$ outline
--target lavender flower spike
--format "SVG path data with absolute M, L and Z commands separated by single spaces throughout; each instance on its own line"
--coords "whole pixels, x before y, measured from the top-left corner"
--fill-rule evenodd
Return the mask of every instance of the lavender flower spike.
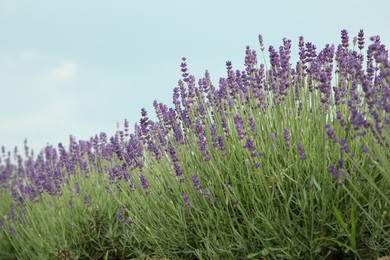
M 205 190 L 205 194 L 206 194 L 209 200 L 209 202 L 213 203 L 214 202 L 214 198 L 211 192 L 207 187 Z
M 303 144 L 300 140 L 300 142 L 298 142 L 297 146 L 300 160 L 304 160 L 306 158 L 305 153 L 304 146 L 303 148 Z
M 75 183 L 75 188 L 77 196 L 81 195 L 80 194 L 80 186 L 78 182 Z
M 176 176 L 180 177 L 183 173 L 183 171 L 179 164 L 176 162 L 174 162 L 174 168 L 176 175 Z
M 248 138 L 246 142 L 246 145 L 242 147 L 248 149 L 248 150 L 251 154 L 252 157 L 254 157 L 258 155 L 256 151 L 255 145 L 253 140 L 252 138 Z
M 291 136 L 287 128 L 284 128 L 284 139 L 286 143 L 286 146 L 289 147 L 290 145 Z
M 342 45 L 344 48 L 348 48 L 349 44 L 349 38 L 347 30 L 343 29 L 341 32 Z
M 329 167 L 328 168 L 331 174 L 334 179 L 338 179 L 339 177 L 339 173 L 334 164 L 330 163 Z
M 140 180 L 143 188 L 146 189 L 149 187 L 149 183 L 145 176 L 146 175 L 141 174 L 140 176 Z
M 361 51 L 364 47 L 364 31 L 361 29 L 358 34 L 358 39 L 357 37 L 358 43 L 358 47 Z
M 238 139 L 241 140 L 245 138 L 246 132 L 244 130 L 244 124 L 243 119 L 240 114 L 236 114 L 235 118 L 234 116 L 234 120 L 236 127 L 236 128 L 238 135 Z
M 84 201 L 87 206 L 91 205 L 90 204 L 89 198 L 87 192 L 84 196 Z
M 184 192 L 183 199 L 183 200 L 187 209 L 190 210 L 192 207 L 190 203 L 188 195 L 185 193 Z
M 198 175 L 194 174 L 192 174 L 192 179 L 193 183 L 196 188 L 197 191 L 201 190 L 202 188 L 201 182 L 200 181 Z
M 259 42 L 261 51 L 264 51 L 265 47 L 264 46 L 263 38 L 261 34 L 259 34 L 258 37 Z

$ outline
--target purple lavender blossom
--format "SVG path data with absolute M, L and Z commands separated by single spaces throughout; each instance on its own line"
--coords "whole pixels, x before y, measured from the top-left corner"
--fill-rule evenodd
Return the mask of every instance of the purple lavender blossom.
M 135 190 L 136 189 L 136 185 L 132 180 L 129 184 L 130 191 L 131 190 Z
M 254 136 L 257 136 L 256 122 L 255 121 L 253 117 L 254 116 L 249 116 L 248 119 L 249 119 L 249 123 L 251 128 L 251 130 Z
M 80 196 L 80 185 L 77 181 L 74 186 L 75 187 L 77 196 Z
M 343 29 L 341 32 L 341 35 L 342 45 L 344 48 L 348 48 L 349 44 L 349 38 L 347 30 Z
M 279 54 L 278 54 L 273 46 L 270 46 L 269 49 L 270 62 L 272 67 L 276 69 L 277 68 L 279 67 Z
M 228 126 L 226 117 L 223 115 L 221 117 L 221 123 L 223 128 L 226 135 L 226 138 L 229 138 L 230 136 L 228 133 Z
M 173 103 L 175 106 L 178 111 L 180 108 L 180 93 L 179 95 L 180 89 L 177 87 L 176 86 L 173 90 Z M 161 119 L 162 115 L 157 109 L 157 105 L 155 107 L 157 116 L 159 119 L 160 117 Z M 157 103 L 157 102 L 156 100 L 156 105 Z
M 287 147 L 290 147 L 290 144 L 291 136 L 288 129 L 286 128 L 284 128 L 284 139 Z
M 256 51 L 252 50 L 251 50 L 249 46 L 246 47 L 246 51 L 245 62 L 244 62 L 246 69 L 246 71 L 248 75 L 252 75 L 255 71 L 255 66 L 257 63 L 257 56 Z M 241 85 L 241 90 L 245 93 L 247 92 L 245 87 L 244 89 L 242 85 L 243 84 L 238 83 L 240 82 L 240 78 L 246 76 L 246 74 L 244 72 L 241 77 L 241 73 L 241 72 L 237 70 L 236 72 L 236 76 L 238 85 Z
M 116 135 L 110 138 L 110 144 L 112 145 L 113 149 L 117 156 L 119 160 L 122 160 L 123 159 L 122 154 L 122 150 L 119 140 L 118 135 Z
M 194 174 L 192 174 L 192 180 L 195 187 L 197 191 L 200 191 L 202 188 L 202 186 L 200 181 L 198 175 Z
M 245 138 L 246 132 L 244 130 L 244 124 L 243 119 L 240 114 L 236 114 L 234 118 L 234 123 L 235 121 L 236 128 L 238 135 L 238 139 L 241 140 Z
M 334 164 L 330 163 L 328 168 L 331 174 L 334 179 L 338 179 L 339 177 L 339 173 Z
M 179 164 L 177 163 L 179 162 L 174 162 L 174 168 L 176 175 L 176 176 L 180 177 L 183 173 L 183 171 Z
M 335 133 L 333 129 L 329 128 L 326 133 L 327 133 L 328 138 L 333 140 L 333 139 L 337 138 L 336 137 Z
M 279 49 L 280 61 L 280 65 L 284 72 L 288 74 L 288 73 L 290 66 L 289 62 L 290 60 L 290 56 L 291 50 L 290 52 L 291 46 L 291 40 L 284 38 L 283 39 L 283 47 L 282 45 Z
M 11 234 L 15 236 L 17 235 L 17 233 L 14 227 L 13 226 L 9 226 L 9 229 L 8 229 Z
M 191 203 L 190 203 L 188 195 L 185 193 L 184 192 L 183 199 L 183 200 L 187 209 L 190 210 L 192 207 Z
M 218 136 L 216 124 L 212 124 L 210 128 L 210 132 L 212 141 L 212 145 L 213 147 L 217 147 L 218 145 Z
M 211 80 L 210 79 L 210 75 L 208 69 L 207 71 L 206 69 L 204 78 L 200 79 L 199 79 L 198 83 L 202 92 L 205 93 L 209 93 L 209 92 L 212 88 Z
M 84 201 L 87 206 L 90 206 L 90 203 L 89 198 L 87 193 L 85 193 L 84 197 Z
M 263 37 L 260 33 L 258 36 L 258 39 L 260 46 L 261 51 L 264 51 L 265 47 L 264 46 Z
M 299 39 L 299 44 L 298 42 L 299 50 L 299 55 L 300 61 L 302 65 L 305 63 L 306 54 L 305 47 L 304 37 L 302 36 L 300 36 Z M 306 67 L 304 66 L 301 68 L 306 69 Z
M 186 59 L 184 56 L 182 59 L 181 68 L 182 76 L 185 82 L 189 81 L 188 80 L 188 78 L 186 78 L 190 75 L 186 72 L 188 71 L 187 66 Z
M 202 154 L 206 161 L 210 160 L 211 158 L 209 154 L 210 154 L 207 146 L 207 140 L 205 135 L 205 131 L 203 126 L 201 120 L 197 119 L 195 127 L 196 127 L 196 131 L 198 135 L 198 143 L 199 147 L 202 152 Z
M 124 127 L 125 135 L 126 137 L 130 134 L 128 134 L 129 130 L 129 122 L 126 118 L 124 121 Z
M 361 29 L 358 34 L 358 39 L 357 37 L 358 43 L 358 47 L 361 51 L 364 47 L 364 31 Z
M 123 224 L 124 223 L 128 225 L 131 225 L 134 221 L 134 219 L 126 218 L 128 219 L 123 220 Z
M 74 207 L 74 205 L 72 197 L 69 201 L 69 206 L 72 210 Z
M 222 156 L 225 156 L 226 154 L 225 150 L 226 152 L 226 150 L 224 138 L 222 136 L 218 136 L 218 143 L 220 151 L 222 151 Z
M 366 121 L 362 113 L 358 111 L 358 109 L 354 107 L 352 106 L 354 105 L 350 105 L 352 115 L 350 119 L 350 123 L 353 125 L 355 130 L 357 130 L 365 125 Z
M 120 209 L 117 214 L 118 219 L 123 223 L 127 224 L 128 225 L 132 224 L 134 221 L 134 219 L 129 218 L 125 218 L 125 216 L 126 206 L 122 204 Z
M 194 103 L 194 99 L 196 95 L 195 90 L 196 85 L 195 84 L 195 77 L 192 75 L 191 74 L 188 78 L 188 105 L 192 106 Z
M 317 46 L 310 42 L 307 42 L 305 45 L 306 49 L 306 53 L 305 58 L 306 56 L 305 63 L 310 63 L 316 58 L 317 54 L 316 50 Z
M 301 141 L 297 143 L 297 147 L 300 160 L 302 160 L 306 159 L 304 147 L 302 142 Z
M 214 201 L 215 201 L 211 191 L 210 192 L 209 188 L 205 188 L 205 193 L 208 198 L 210 203 L 214 203 Z
M 361 149 L 362 149 L 364 153 L 369 154 L 369 150 L 368 149 L 365 145 L 361 145 Z
M 123 221 L 124 217 L 124 211 L 122 207 L 120 207 L 122 208 L 118 211 L 117 216 L 120 221 Z
M 340 157 L 338 160 L 337 165 L 339 168 L 343 168 L 344 164 L 344 162 L 343 158 Z
M 341 145 L 340 150 L 341 151 L 346 152 L 344 153 L 348 153 L 350 152 L 350 148 L 345 138 L 340 138 L 339 142 L 340 142 Z
M 144 174 L 140 174 L 140 179 L 143 189 L 147 189 L 149 187 L 149 183 L 147 179 Z
M 258 155 L 256 151 L 256 148 L 254 142 L 252 138 L 248 138 L 246 142 L 245 146 L 242 147 L 248 149 L 252 157 L 254 157 Z
M 336 135 L 335 131 L 331 128 L 330 129 L 330 125 L 328 124 L 327 124 L 323 127 L 328 130 L 326 132 L 326 133 L 329 139 L 333 140 L 335 143 L 336 139 Z
M 340 111 L 336 111 L 336 116 L 339 121 L 340 125 L 344 127 L 346 126 L 346 122 L 343 117 Z
M 177 162 L 179 161 L 174 147 L 171 145 L 170 144 L 168 150 L 170 155 L 173 162 Z

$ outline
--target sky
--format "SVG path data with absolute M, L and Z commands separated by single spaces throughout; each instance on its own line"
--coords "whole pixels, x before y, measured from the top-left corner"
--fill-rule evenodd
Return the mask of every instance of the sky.
M 150 118 L 155 119 L 152 103 L 156 100 L 171 106 L 173 90 L 181 76 L 180 69 L 181 58 L 186 56 L 189 72 L 198 79 L 204 76 L 205 69 L 210 72 L 212 82 L 216 87 L 220 77 L 225 77 L 225 61 L 232 61 L 234 69 L 243 69 L 245 47 L 249 45 L 260 53 L 258 34 L 263 35 L 265 45 L 280 46 L 284 37 L 292 40 L 292 51 L 297 53 L 298 39 L 301 35 L 321 48 L 328 43 L 339 44 L 341 29 L 348 29 L 351 40 L 360 29 L 364 29 L 366 36 L 380 35 L 384 44 L 390 48 L 390 0 L 352 1 L 329 0 L 325 1 L 307 0 L 298 1 L 210 0 L 180 0 L 150 1 L 116 0 L 112 1 L 82 0 L 0 0 L 0 146 L 4 145 L 7 150 L 13 150 L 16 145 L 22 150 L 24 139 L 37 154 L 47 143 L 57 147 L 59 141 L 68 146 L 69 134 L 80 140 L 86 140 L 98 133 L 105 132 L 110 136 L 115 133 L 118 121 L 122 128 L 124 119 L 128 119 L 131 125 L 139 121 L 141 107 L 148 110 Z

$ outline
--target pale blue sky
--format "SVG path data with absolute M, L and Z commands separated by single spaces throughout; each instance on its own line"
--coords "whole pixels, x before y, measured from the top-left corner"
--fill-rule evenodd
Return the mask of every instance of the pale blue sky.
M 299 35 L 323 48 L 326 43 L 339 43 L 340 29 L 348 29 L 351 39 L 362 27 L 368 36 L 379 34 L 386 46 L 390 47 L 390 1 L 334 1 L 246 1 L 219 1 L 189 0 L 143 1 L 39 0 L 35 1 L 21 0 L 0 0 L 0 144 L 11 150 L 16 144 L 21 148 L 26 137 L 30 145 L 37 153 L 47 142 L 56 146 L 60 142 L 68 143 L 68 137 L 70 133 L 78 139 L 86 139 L 102 131 L 113 134 L 116 128 L 116 121 L 122 124 L 125 117 L 133 124 L 140 119 L 140 108 L 145 107 L 154 118 L 152 103 L 154 99 L 171 105 L 172 90 L 180 77 L 180 63 L 183 56 L 187 57 L 189 71 L 199 79 L 207 68 L 216 87 L 220 76 L 225 76 L 225 61 L 231 60 L 235 69 L 243 69 L 245 45 L 249 45 L 259 51 L 257 39 L 259 33 L 263 34 L 265 44 L 279 46 L 283 37 L 292 38 L 295 53 Z

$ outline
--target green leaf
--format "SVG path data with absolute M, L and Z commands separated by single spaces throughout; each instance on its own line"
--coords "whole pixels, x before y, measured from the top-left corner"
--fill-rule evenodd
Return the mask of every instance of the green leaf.
M 351 246 L 355 249 L 356 249 L 356 229 L 355 216 L 355 212 L 356 204 L 353 204 L 352 206 L 351 213 L 351 217 L 350 215 L 351 221 L 351 234 L 350 238 L 351 242 Z
M 347 233 L 348 237 L 350 237 L 350 234 L 348 228 L 341 215 L 338 209 L 334 206 L 333 205 L 333 210 L 336 217 L 339 222 L 346 233 Z
M 247 255 L 247 259 L 250 259 L 255 257 L 261 253 L 259 252 L 255 253 L 251 253 Z

